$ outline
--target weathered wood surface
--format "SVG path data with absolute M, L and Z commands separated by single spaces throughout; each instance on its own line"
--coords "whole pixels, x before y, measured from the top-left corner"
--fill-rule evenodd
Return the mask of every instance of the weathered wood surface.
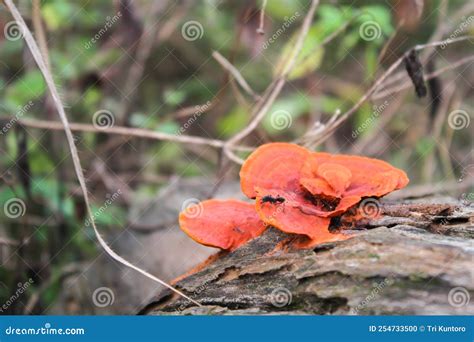
M 202 270 L 179 281 L 176 286 L 194 299 L 201 303 L 203 307 L 197 307 L 167 291 L 160 292 L 155 300 L 142 309 L 141 314 L 340 314 L 474 314 L 474 303 L 471 299 L 474 295 L 473 269 L 474 251 L 474 210 L 470 202 L 438 197 L 413 201 L 384 202 L 382 206 L 383 214 L 381 218 L 368 220 L 355 232 L 356 236 L 345 241 L 325 244 L 310 250 L 279 250 L 274 247 L 289 236 L 271 228 L 265 234 L 232 253 L 221 255 Z

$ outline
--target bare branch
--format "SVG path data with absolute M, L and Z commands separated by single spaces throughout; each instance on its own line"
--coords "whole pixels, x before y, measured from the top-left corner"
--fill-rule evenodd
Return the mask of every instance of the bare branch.
M 20 243 L 18 241 L 3 237 L 0 237 L 0 245 L 13 246 L 18 246 Z
M 221 148 L 224 146 L 225 142 L 221 140 L 204 138 L 197 136 L 180 135 L 158 132 L 150 130 L 137 128 L 133 128 L 121 126 L 115 126 L 104 129 L 97 129 L 94 125 L 78 123 L 70 123 L 69 128 L 73 131 L 98 133 L 120 135 L 147 139 L 165 141 L 169 141 L 190 144 L 201 145 L 205 145 L 217 148 Z M 63 126 L 61 122 L 23 118 L 17 120 L 19 123 L 27 127 L 51 130 L 64 130 Z M 251 151 L 255 148 L 247 146 L 233 146 L 232 148 L 238 151 Z M 9 121 L 14 119 L 10 117 L 1 116 L 0 121 Z
M 316 9 L 319 3 L 319 0 L 312 0 L 310 7 L 305 17 L 291 55 L 289 57 L 279 77 L 269 85 L 263 96 L 256 104 L 252 113 L 253 118 L 247 126 L 228 140 L 224 147 L 225 154 L 232 160 L 236 161 L 240 159 L 232 152 L 230 147 L 237 143 L 248 135 L 257 127 L 279 94 L 285 83 L 288 75 L 294 67 L 297 58 L 302 49 L 304 41 L 308 32 Z
M 423 80 L 427 81 L 440 75 L 447 71 L 451 70 L 468 63 L 474 61 L 474 56 L 468 56 L 457 61 L 449 65 L 434 72 L 425 75 Z M 371 95 L 371 100 L 376 100 L 381 99 L 399 92 L 406 89 L 411 88 L 412 84 L 409 80 L 397 86 L 392 87 L 376 93 L 372 97 Z
M 265 33 L 264 28 L 265 11 L 267 3 L 267 0 L 263 0 L 263 2 L 260 11 L 259 26 L 256 31 L 258 33 L 262 35 Z
M 327 125 L 326 129 L 317 137 L 314 143 L 318 145 L 325 141 L 335 130 L 338 127 L 354 113 L 359 109 L 361 105 L 367 101 L 375 92 L 381 85 L 396 69 L 403 61 L 406 56 L 413 50 L 418 51 L 426 48 L 440 46 L 459 42 L 464 41 L 470 39 L 469 35 L 458 38 L 435 42 L 424 44 L 417 45 L 411 49 L 407 51 L 401 56 L 391 65 L 356 103 L 347 111 L 342 115 L 334 122 L 330 125 Z
M 261 97 L 260 96 L 254 92 L 250 86 L 243 77 L 237 68 L 231 64 L 228 60 L 217 51 L 212 52 L 212 57 L 225 69 L 233 75 L 233 76 L 242 88 L 250 95 L 255 99 L 253 100 L 257 100 Z
M 132 264 L 110 248 L 101 235 L 96 227 L 94 214 L 91 208 L 88 192 L 85 179 L 72 132 L 62 103 L 50 72 L 45 63 L 42 55 L 27 25 L 12 0 L 4 0 L 4 3 L 12 14 L 17 24 L 21 27 L 24 38 L 44 78 L 53 100 L 64 128 L 75 170 L 82 192 L 89 219 L 97 239 L 103 249 L 114 259 L 124 265 L 136 271 L 162 285 L 195 304 L 200 306 L 200 304 L 172 286 L 146 271 Z
M 137 86 L 143 74 L 146 62 L 151 52 L 161 25 L 156 24 L 148 31 L 144 29 L 137 46 L 135 60 L 128 74 L 123 91 L 126 96 L 122 98 L 120 105 L 119 104 L 120 111 L 117 116 L 122 124 L 127 125 L 129 117 L 129 108 L 135 97 Z M 158 15 L 167 5 L 167 1 L 156 1 L 150 3 L 149 13 L 147 23 L 152 19 L 154 20 Z

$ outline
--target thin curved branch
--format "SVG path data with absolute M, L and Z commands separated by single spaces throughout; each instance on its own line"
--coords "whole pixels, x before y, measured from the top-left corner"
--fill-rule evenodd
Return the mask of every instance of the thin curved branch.
M 175 142 L 199 145 L 205 145 L 217 148 L 221 148 L 224 146 L 225 142 L 221 140 L 205 138 L 197 136 L 182 135 L 159 132 L 145 129 L 120 126 L 114 126 L 102 129 L 98 129 L 94 125 L 79 123 L 70 123 L 69 128 L 73 131 L 98 133 L 120 135 L 147 139 L 165 141 L 171 141 Z M 25 126 L 35 128 L 51 130 L 64 130 L 63 126 L 61 122 L 25 118 L 21 119 L 17 119 L 10 117 L 0 116 L 0 121 L 10 121 L 14 120 Z M 232 148 L 238 151 L 251 151 L 255 148 L 247 146 L 233 146 Z
M 78 153 L 68 119 L 65 112 L 63 104 L 60 98 L 52 77 L 44 61 L 42 54 L 22 16 L 14 4 L 12 0 L 4 0 L 5 4 L 21 29 L 28 47 L 45 80 L 47 86 L 50 92 L 55 105 L 64 128 L 72 159 L 76 175 L 78 179 L 82 192 L 89 220 L 92 226 L 97 239 L 102 248 L 114 259 L 124 265 L 140 273 L 150 279 L 162 285 L 186 299 L 199 306 L 200 304 L 177 289 L 155 276 L 131 263 L 119 255 L 110 248 L 99 232 L 95 223 L 95 218 L 94 213 L 91 207 L 86 183 Z
M 233 65 L 223 56 L 217 51 L 212 52 L 212 57 L 225 69 L 232 74 L 232 75 L 239 84 L 248 94 L 254 98 L 254 100 L 258 100 L 260 97 L 250 86 L 241 74 L 237 68 Z

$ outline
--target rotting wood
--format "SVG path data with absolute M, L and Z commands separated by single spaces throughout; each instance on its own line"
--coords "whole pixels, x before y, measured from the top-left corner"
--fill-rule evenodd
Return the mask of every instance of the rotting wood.
M 231 253 L 224 254 L 201 270 L 180 280 L 176 285 L 180 290 L 201 303 L 204 307 L 197 307 L 167 291 L 161 292 L 152 302 L 142 309 L 141 314 L 161 315 L 188 315 L 205 314 L 228 315 L 251 314 L 425 314 L 473 314 L 474 304 L 468 299 L 474 297 L 473 266 L 474 209 L 472 204 L 446 198 L 438 197 L 411 201 L 382 202 L 383 217 L 366 221 L 350 240 L 321 245 L 312 250 L 279 250 L 274 247 L 289 236 L 275 229 L 270 229 L 260 237 Z

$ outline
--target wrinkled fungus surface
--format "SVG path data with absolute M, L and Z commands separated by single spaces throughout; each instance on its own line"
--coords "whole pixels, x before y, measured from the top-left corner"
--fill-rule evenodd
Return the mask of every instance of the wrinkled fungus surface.
M 299 248 L 309 248 L 321 243 L 344 240 L 351 236 L 346 234 L 332 233 L 328 230 L 332 217 L 338 218 L 359 203 L 365 197 L 380 197 L 406 186 L 409 180 L 405 172 L 381 160 L 359 156 L 341 155 L 310 151 L 298 145 L 286 143 L 271 143 L 260 146 L 245 161 L 240 172 L 241 188 L 244 194 L 256 203 L 250 203 L 233 200 L 222 201 L 210 200 L 198 204 L 201 209 L 200 215 L 187 215 L 186 210 L 180 214 L 180 227 L 197 242 L 209 246 L 232 250 L 261 234 L 267 226 L 272 226 L 285 232 L 306 237 L 305 242 L 298 245 Z

